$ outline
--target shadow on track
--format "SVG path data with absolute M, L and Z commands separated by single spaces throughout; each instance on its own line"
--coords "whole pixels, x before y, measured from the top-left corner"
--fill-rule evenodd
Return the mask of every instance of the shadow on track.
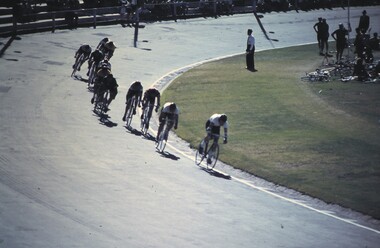
M 230 175 L 218 172 L 212 169 L 208 169 L 202 166 L 199 166 L 200 169 L 206 172 L 212 176 L 213 176 L 224 179 L 229 180 L 231 180 L 231 176 Z

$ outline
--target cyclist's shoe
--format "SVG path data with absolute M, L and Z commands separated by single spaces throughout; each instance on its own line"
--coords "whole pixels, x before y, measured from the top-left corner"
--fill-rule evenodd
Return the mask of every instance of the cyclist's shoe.
M 211 164 L 212 162 L 211 158 L 207 158 L 207 164 Z

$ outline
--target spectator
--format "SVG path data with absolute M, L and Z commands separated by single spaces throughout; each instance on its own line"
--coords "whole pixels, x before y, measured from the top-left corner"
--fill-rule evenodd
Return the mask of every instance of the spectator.
M 333 38 L 336 42 L 336 47 L 337 51 L 336 56 L 336 60 L 337 62 L 341 60 L 342 58 L 343 53 L 345 46 L 346 48 L 347 41 L 346 36 L 348 35 L 348 31 L 345 28 L 341 22 L 339 25 L 339 28 L 336 30 L 331 34 Z
M 328 46 L 329 30 L 329 26 L 326 21 L 326 19 L 322 19 L 322 23 L 319 28 L 320 30 L 320 43 L 321 41 L 320 47 L 320 51 L 321 55 L 327 55 L 328 55 Z M 325 54 L 324 53 L 324 48 L 325 50 Z
M 253 72 L 257 71 L 255 68 L 254 60 L 255 44 L 255 39 L 252 34 L 252 29 L 248 29 L 247 33 L 248 37 L 247 39 L 246 58 L 246 69 L 247 69 Z
M 366 10 L 363 10 L 362 15 L 360 18 L 359 22 L 359 26 L 358 27 L 362 32 L 364 34 L 366 33 L 369 27 L 370 22 L 370 18 L 367 14 Z
M 322 44 L 321 37 L 321 26 L 323 25 L 322 23 L 322 19 L 323 21 L 322 17 L 319 17 L 318 20 L 318 22 L 314 24 L 313 28 L 317 34 L 317 38 L 318 46 L 320 54 L 320 55 L 324 55 L 321 48 L 321 42 Z
M 376 50 L 380 50 L 380 40 L 378 38 L 378 33 L 374 33 L 372 38 L 369 41 L 369 46 L 372 48 L 370 49 Z

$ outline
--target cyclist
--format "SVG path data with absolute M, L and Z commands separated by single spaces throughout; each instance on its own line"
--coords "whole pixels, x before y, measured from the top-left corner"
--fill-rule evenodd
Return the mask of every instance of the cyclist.
M 104 78 L 111 74 L 111 70 L 106 67 L 100 67 L 96 72 L 96 78 L 94 82 L 94 87 L 93 91 L 94 93 L 92 98 L 91 101 L 92 105 L 94 103 L 95 97 L 100 91 L 100 89 L 102 82 Z
M 165 124 L 166 118 L 167 117 L 170 121 L 171 119 L 171 125 L 167 127 L 169 131 L 174 125 L 174 129 L 177 129 L 178 125 L 178 120 L 179 110 L 174 102 L 169 102 L 165 103 L 161 110 L 159 117 L 159 126 L 156 139 L 157 142 Z
M 110 92 L 109 98 L 108 98 L 106 111 L 110 110 L 108 108 L 108 107 L 112 101 L 113 100 L 114 100 L 118 92 L 117 87 L 118 89 L 118 85 L 116 80 L 113 76 L 113 74 L 109 74 L 100 80 L 97 90 L 97 91 L 95 94 L 99 95 L 98 96 L 103 94 L 106 90 L 109 90 Z
M 128 100 L 132 99 L 133 96 L 135 96 L 135 105 L 133 110 L 133 114 L 134 116 L 136 114 L 136 110 L 137 104 L 140 108 L 141 104 L 141 96 L 142 98 L 143 87 L 140 81 L 134 81 L 130 86 L 126 96 L 126 106 L 124 115 L 122 119 L 124 122 L 126 119 L 126 115 L 128 110 L 130 106 L 130 101 Z
M 109 41 L 105 43 L 103 47 L 105 56 L 109 61 L 113 55 L 116 48 L 116 47 L 113 41 L 109 40 Z
M 104 52 L 104 45 L 110 40 L 108 39 L 110 38 L 106 37 L 102 39 L 97 46 L 97 47 L 96 49 L 101 51 Z
M 144 110 L 144 109 L 150 105 L 154 105 L 156 97 L 157 99 L 157 104 L 155 110 L 155 112 L 157 112 L 160 106 L 160 93 L 155 87 L 151 87 L 145 91 L 144 94 L 142 102 L 143 102 L 142 107 L 143 112 Z M 150 120 L 152 113 L 153 108 L 150 108 L 148 114 L 148 120 Z M 147 128 L 149 128 L 149 121 L 147 124 Z M 143 119 L 143 114 L 142 112 L 141 119 Z
M 79 49 L 76 52 L 74 58 L 79 59 L 79 57 L 83 54 L 84 54 L 84 58 L 81 65 L 79 67 L 78 71 L 80 71 L 80 68 L 83 63 L 88 59 L 90 55 L 92 50 L 90 46 L 88 44 L 84 44 L 82 45 L 81 45 Z M 74 65 L 72 66 L 73 70 L 75 66 L 75 62 Z
M 208 119 L 205 125 L 207 135 L 204 139 L 205 142 L 202 142 L 199 148 L 199 154 L 203 154 L 205 143 L 206 142 L 207 144 L 212 136 L 214 140 L 217 143 L 219 139 L 220 131 L 220 127 L 223 126 L 224 130 L 224 144 L 228 143 L 227 142 L 228 132 L 228 125 L 227 116 L 224 114 L 219 114 L 215 113 Z
M 100 50 L 96 49 L 96 50 L 92 52 L 89 58 L 88 65 L 88 69 L 87 76 L 89 76 L 91 67 L 93 64 L 94 62 L 95 64 L 95 65 L 99 66 L 99 62 L 103 60 L 104 59 L 104 55 Z

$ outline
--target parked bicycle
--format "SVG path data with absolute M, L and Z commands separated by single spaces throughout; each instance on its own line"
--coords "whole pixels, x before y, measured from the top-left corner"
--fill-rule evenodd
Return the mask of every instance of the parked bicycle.
M 306 76 L 301 77 L 302 82 L 303 81 L 314 82 L 329 82 L 331 78 L 330 72 L 328 70 L 324 70 L 316 69 L 317 70 L 312 72 L 306 73 Z
M 195 159 L 195 161 L 196 165 L 200 166 L 202 162 L 206 159 L 206 168 L 209 169 L 213 169 L 215 166 L 218 159 L 219 153 L 219 145 L 217 141 L 216 140 L 218 139 L 219 135 L 215 134 L 211 134 L 211 138 L 213 142 L 209 148 L 209 140 L 203 139 L 200 143 L 196 152 Z M 204 147 L 203 151 L 201 154 L 200 151 L 199 147 Z

